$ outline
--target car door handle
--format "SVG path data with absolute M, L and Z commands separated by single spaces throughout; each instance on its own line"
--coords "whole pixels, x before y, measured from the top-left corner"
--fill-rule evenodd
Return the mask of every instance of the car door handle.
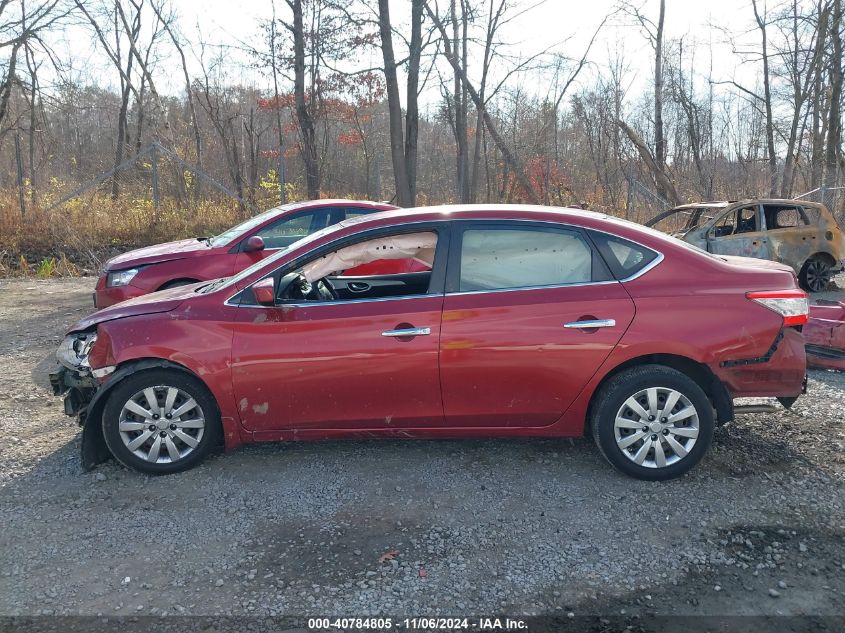
M 348 282 L 347 287 L 349 291 L 358 293 L 367 291 L 371 288 L 370 284 L 363 282 Z
M 590 320 L 576 321 L 567 323 L 562 327 L 569 329 L 590 329 L 612 327 L 616 325 L 615 319 L 598 319 L 596 320 Z
M 419 328 L 412 328 L 388 330 L 382 332 L 381 335 L 387 337 L 409 337 L 430 335 L 431 331 L 430 327 L 423 327 Z

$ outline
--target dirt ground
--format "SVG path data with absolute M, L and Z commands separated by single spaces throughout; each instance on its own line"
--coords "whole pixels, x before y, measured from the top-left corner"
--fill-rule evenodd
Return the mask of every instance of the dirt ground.
M 845 374 L 811 371 L 809 392 L 790 411 L 742 416 L 739 421 L 718 430 L 711 453 L 688 477 L 668 483 L 639 482 L 614 472 L 589 441 L 354 441 L 260 445 L 213 457 L 195 471 L 150 479 L 110 462 L 87 474 L 79 465 L 79 429 L 48 390 L 46 376 L 65 328 L 91 310 L 92 279 L 0 281 L 0 433 L 0 615 L 74 614 L 81 615 L 219 614 L 294 615 L 568 614 L 635 617 L 652 614 L 845 615 Z

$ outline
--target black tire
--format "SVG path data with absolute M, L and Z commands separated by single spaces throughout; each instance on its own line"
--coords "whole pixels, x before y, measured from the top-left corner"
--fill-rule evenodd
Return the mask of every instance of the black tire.
M 826 290 L 830 283 L 831 263 L 827 258 L 815 255 L 809 258 L 803 265 L 799 273 L 799 280 L 801 287 L 810 292 L 820 292 Z
M 198 283 L 197 280 L 189 279 L 176 279 L 178 280 L 173 280 L 162 285 L 158 290 L 164 290 L 193 284 Z
M 219 444 L 221 436 L 221 424 L 217 403 L 205 385 L 198 379 L 184 372 L 168 369 L 154 369 L 140 372 L 129 376 L 113 388 L 104 407 L 102 422 L 102 429 L 106 444 L 116 460 L 128 467 L 144 473 L 156 475 L 180 472 L 194 467 L 206 458 Z M 147 419 L 131 412 L 124 414 L 124 407 L 132 399 L 148 388 L 153 388 L 158 401 L 160 416 L 155 420 Z M 159 443 L 160 458 L 154 462 L 143 459 L 123 441 L 137 439 L 149 430 L 152 435 L 136 450 L 149 453 L 157 435 L 162 438 Z M 190 405 L 188 399 L 193 398 L 198 407 L 188 409 L 184 415 L 172 420 L 164 420 L 166 407 L 166 396 L 170 387 L 179 392 L 170 409 L 176 413 L 182 404 Z M 142 424 L 145 428 L 123 432 L 119 428 L 122 415 L 130 425 Z M 169 453 L 168 442 L 185 454 L 175 459 Z M 204 426 L 200 429 L 186 425 L 197 424 L 200 417 L 204 419 Z M 196 446 L 190 446 L 186 441 L 196 442 Z M 161 429 L 152 427 L 159 424 L 165 425 Z M 189 435 L 190 440 L 179 439 Z M 143 410 L 150 405 L 140 405 Z
M 699 462 L 711 444 L 714 428 L 713 407 L 705 393 L 698 384 L 684 373 L 662 365 L 643 365 L 622 371 L 602 386 L 594 401 L 590 423 L 594 440 L 605 458 L 620 471 L 638 479 L 654 481 L 668 480 L 682 476 Z M 631 416 L 632 423 L 645 425 L 639 429 L 619 428 L 619 434 L 647 434 L 629 447 L 623 448 L 618 445 L 616 423 L 617 417 L 628 399 L 649 388 L 678 392 L 685 401 L 679 400 L 671 411 L 687 411 L 685 402 L 694 407 L 695 417 L 677 424 L 697 424 L 698 435 L 690 447 L 690 439 L 674 435 L 675 431 L 665 428 L 654 433 L 647 427 L 652 419 L 656 424 L 665 418 L 654 420 L 653 416 L 641 422 L 639 416 L 628 407 L 621 417 Z M 663 467 L 642 465 L 633 461 L 634 454 L 648 442 L 654 447 L 655 437 L 660 444 L 660 452 L 668 462 Z M 683 456 L 674 452 L 666 436 L 671 434 L 672 441 L 689 447 L 689 451 Z M 657 463 L 656 447 L 645 449 L 645 462 Z M 690 432 L 681 425 L 676 432 Z M 666 423 L 674 430 L 676 425 Z M 621 435 L 623 442 L 629 436 Z M 667 460 L 666 451 L 670 454 Z

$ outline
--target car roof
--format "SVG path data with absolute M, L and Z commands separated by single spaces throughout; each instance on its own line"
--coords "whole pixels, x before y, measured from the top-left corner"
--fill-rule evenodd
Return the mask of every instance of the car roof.
M 725 207 L 731 204 L 736 201 L 711 201 L 709 202 L 690 203 L 686 204 L 677 206 L 671 210 L 678 210 L 698 208 L 720 208 Z
M 399 222 L 489 218 L 490 219 L 549 219 L 560 221 L 589 218 L 594 219 L 609 219 L 608 214 L 574 208 L 554 207 L 535 205 L 509 204 L 465 204 L 463 205 L 443 205 L 424 207 L 394 209 L 364 216 L 360 216 L 342 221 L 339 226 L 346 227 L 369 223 L 381 223 L 389 220 Z
M 331 199 L 325 199 L 309 200 L 289 203 L 275 207 L 278 209 L 285 208 L 291 210 L 298 210 L 317 207 L 332 206 L 345 206 L 370 207 L 380 209 L 397 209 L 398 207 L 386 202 L 376 202 L 372 201 L 335 198 Z
M 807 204 L 812 205 L 819 204 L 812 201 L 780 198 L 747 198 L 747 199 L 724 201 L 715 201 L 691 203 L 680 205 L 673 208 L 679 210 L 693 208 L 719 208 L 734 204 L 762 204 L 785 205 Z

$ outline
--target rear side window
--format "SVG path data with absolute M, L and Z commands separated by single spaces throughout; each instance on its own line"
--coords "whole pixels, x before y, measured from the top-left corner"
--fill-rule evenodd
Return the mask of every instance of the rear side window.
M 815 225 L 819 223 L 820 217 L 820 212 L 818 208 L 814 207 L 803 207 L 802 209 L 808 224 Z
M 765 205 L 764 209 L 766 216 L 767 227 L 771 230 L 774 229 L 798 227 L 808 225 L 808 220 L 802 208 L 794 206 L 785 206 Z
M 625 279 L 638 273 L 658 257 L 658 253 L 648 248 L 620 237 L 591 231 L 590 235 L 614 276 L 618 279 Z
M 460 261 L 459 291 L 468 291 L 504 289 L 526 287 L 566 285 L 593 281 L 594 259 L 592 249 L 578 232 L 563 230 L 552 230 L 529 227 L 516 229 L 497 228 L 467 229 L 463 234 Z

